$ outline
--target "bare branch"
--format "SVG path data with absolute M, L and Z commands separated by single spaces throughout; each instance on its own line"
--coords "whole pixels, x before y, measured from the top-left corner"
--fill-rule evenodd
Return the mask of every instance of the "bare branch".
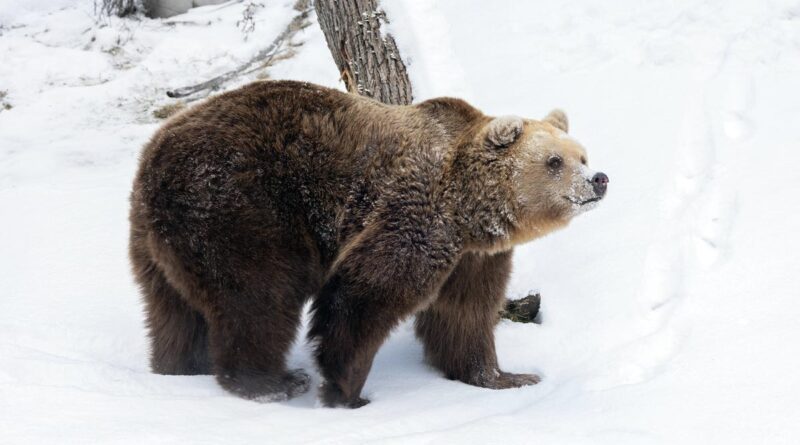
M 211 79 L 198 84 L 179 88 L 167 91 L 167 96 L 174 98 L 180 98 L 188 96 L 204 90 L 216 90 L 225 83 L 248 71 L 255 64 L 261 62 L 268 64 L 280 52 L 282 48 L 298 31 L 303 29 L 308 26 L 308 17 L 312 8 L 306 8 L 296 15 L 287 26 L 268 47 L 262 50 L 247 62 L 233 70 Z

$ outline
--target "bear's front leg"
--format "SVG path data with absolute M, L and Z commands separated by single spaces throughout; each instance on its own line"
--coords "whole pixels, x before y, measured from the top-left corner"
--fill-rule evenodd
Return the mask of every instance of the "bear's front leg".
M 357 408 L 369 402 L 360 395 L 378 349 L 393 328 L 403 319 L 412 314 L 429 301 L 453 267 L 456 251 L 452 243 L 443 242 L 440 231 L 427 234 L 419 230 L 416 224 L 414 234 L 399 230 L 388 230 L 383 226 L 367 228 L 336 262 L 332 273 L 313 304 L 309 339 L 316 343 L 315 354 L 323 379 L 320 396 L 324 405 Z
M 494 328 L 499 318 L 499 312 L 505 299 L 506 284 L 510 273 L 512 251 L 489 255 L 470 253 L 463 255 L 443 286 L 436 301 L 426 310 L 417 315 L 415 326 L 417 335 L 424 344 L 426 357 L 430 363 L 443 371 L 446 377 L 477 386 L 498 389 L 517 387 L 539 383 L 540 378 L 533 374 L 514 374 L 500 371 L 497 362 L 494 341 Z

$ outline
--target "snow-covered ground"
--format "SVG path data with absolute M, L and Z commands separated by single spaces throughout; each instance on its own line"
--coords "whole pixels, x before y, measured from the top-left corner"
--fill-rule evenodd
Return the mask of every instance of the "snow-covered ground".
M 501 323 L 496 334 L 499 359 L 506 371 L 538 371 L 545 379 L 537 386 L 496 392 L 449 381 L 425 365 L 408 323 L 398 329 L 379 353 L 364 391 L 373 403 L 358 410 L 320 408 L 314 391 L 287 403 L 260 404 L 235 398 L 218 387 L 211 376 L 177 377 L 150 374 L 141 306 L 127 264 L 127 197 L 139 149 L 160 123 L 151 113 L 169 102 L 164 90 L 204 80 L 239 65 L 274 38 L 296 13 L 290 0 L 266 1 L 247 40 L 237 25 L 246 2 L 207 7 L 165 20 L 95 20 L 90 0 L 0 0 L 0 92 L 0 196 L 0 443 L 637 443 L 800 443 L 800 179 L 795 174 L 800 157 L 800 1 L 604 1 L 546 2 L 445 0 L 434 2 L 384 0 L 392 31 L 409 66 L 417 98 L 457 94 L 490 114 L 542 116 L 553 107 L 565 108 L 571 119 L 571 133 L 587 147 L 591 166 L 611 176 L 609 199 L 561 232 L 517 250 L 511 297 L 535 288 L 543 294 L 542 325 Z M 301 32 L 297 55 L 268 69 L 269 77 L 299 79 L 341 88 L 337 72 L 316 24 Z M 290 365 L 314 370 L 307 345 L 297 342 Z

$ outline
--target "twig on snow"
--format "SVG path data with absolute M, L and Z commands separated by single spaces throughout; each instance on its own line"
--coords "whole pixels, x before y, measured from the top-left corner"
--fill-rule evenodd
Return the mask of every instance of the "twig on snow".
M 245 72 L 252 66 L 258 62 L 264 61 L 264 64 L 269 64 L 272 60 L 280 51 L 284 44 L 292 38 L 298 31 L 303 29 L 308 26 L 307 19 L 312 9 L 307 7 L 294 17 L 284 30 L 278 35 L 268 47 L 260 51 L 246 63 L 233 70 L 199 84 L 183 87 L 167 91 L 167 96 L 174 98 L 180 98 L 188 96 L 198 92 L 211 89 L 215 90 L 225 83 Z

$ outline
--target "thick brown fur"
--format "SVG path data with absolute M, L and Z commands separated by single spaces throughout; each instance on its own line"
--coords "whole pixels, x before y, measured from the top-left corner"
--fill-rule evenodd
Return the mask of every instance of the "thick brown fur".
M 284 400 L 308 390 L 309 378 L 302 370 L 287 370 L 285 357 L 296 335 L 304 302 L 313 297 L 310 337 L 324 382 L 320 394 L 325 405 L 360 406 L 367 402 L 359 396 L 378 348 L 400 320 L 417 313 L 416 329 L 430 361 L 450 378 L 489 388 L 505 388 L 537 383 L 537 376 L 507 374 L 498 369 L 492 334 L 511 266 L 511 247 L 565 225 L 578 211 L 574 200 L 567 201 L 563 173 L 571 173 L 585 153 L 552 124 L 515 118 L 490 118 L 460 99 L 442 98 L 411 106 L 389 106 L 361 97 L 305 83 L 261 82 L 215 97 L 170 119 L 145 147 L 132 191 L 130 252 L 135 276 L 143 292 L 152 346 L 151 368 L 161 374 L 213 373 L 224 388 L 243 397 L 259 400 Z M 544 164 L 553 152 L 566 159 L 562 175 Z M 566 130 L 566 115 L 557 120 Z

